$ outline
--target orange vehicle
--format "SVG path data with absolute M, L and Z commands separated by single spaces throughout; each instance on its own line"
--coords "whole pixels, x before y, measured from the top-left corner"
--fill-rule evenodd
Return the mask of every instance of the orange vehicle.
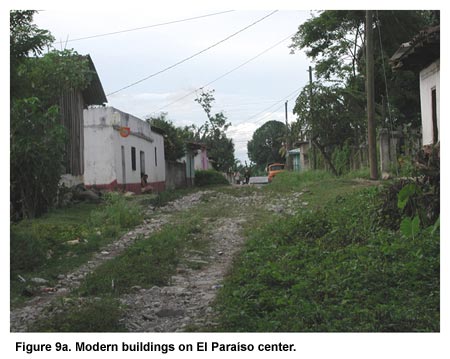
M 267 168 L 268 176 L 268 181 L 271 182 L 274 176 L 279 173 L 284 171 L 285 169 L 285 165 L 281 163 L 271 163 L 273 164 L 269 164 Z

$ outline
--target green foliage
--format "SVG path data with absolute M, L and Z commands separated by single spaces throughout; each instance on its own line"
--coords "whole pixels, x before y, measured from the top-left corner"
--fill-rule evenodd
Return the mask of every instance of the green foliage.
M 21 84 L 18 78 L 17 66 L 32 53 L 35 56 L 41 55 L 45 47 L 50 45 L 54 39 L 50 32 L 46 30 L 39 29 L 36 25 L 32 24 L 33 16 L 36 12 L 32 10 L 16 10 L 10 12 L 10 71 L 11 99 L 21 96 Z
M 416 194 L 416 191 L 418 191 L 418 186 L 414 183 L 408 183 L 402 188 L 398 194 L 398 202 L 397 204 L 399 209 L 404 209 L 406 205 L 410 198 L 411 197 Z
M 89 67 L 87 59 L 73 50 L 62 50 L 64 51 L 53 50 L 38 58 L 33 58 L 25 59 L 18 68 L 18 81 L 26 83 L 28 86 L 22 86 L 21 96 L 27 97 L 32 96 L 38 97 L 44 105 L 51 106 L 59 103 L 61 94 L 71 89 L 81 90 L 85 89 L 91 80 L 92 72 Z
M 307 185 L 316 182 L 333 179 L 333 176 L 329 172 L 321 170 L 309 170 L 311 171 L 295 172 L 291 172 L 287 171 L 277 174 L 274 178 L 270 185 L 266 188 L 274 193 L 298 190 L 300 186 Z
M 24 218 L 32 218 L 43 214 L 55 201 L 64 157 L 65 133 L 64 128 L 59 124 L 58 111 L 56 105 L 49 108 L 43 107 L 39 99 L 32 97 L 13 101 L 11 111 L 10 139 L 11 149 L 10 155 L 11 163 L 11 200 L 12 210 L 11 214 L 13 219 Z
M 365 72 L 364 44 L 365 38 L 365 10 L 327 10 L 315 12 L 312 17 L 299 26 L 298 31 L 292 39 L 291 50 L 304 50 L 314 63 L 315 73 L 318 78 L 316 82 L 305 87 L 296 102 L 294 113 L 298 115 L 298 125 L 301 129 L 301 134 L 312 141 L 318 149 L 330 169 L 337 175 L 342 171 L 334 168 L 337 161 L 342 165 L 346 159 L 331 157 L 337 146 L 341 152 L 343 144 L 358 146 L 366 141 L 365 88 L 364 76 Z M 413 10 L 403 11 L 374 11 L 374 28 L 375 84 L 375 101 L 378 105 L 377 116 L 382 115 L 381 102 L 387 98 L 386 89 L 389 88 L 390 117 L 395 126 L 410 124 L 417 128 L 420 124 L 420 101 L 418 75 L 408 71 L 393 72 L 387 61 L 403 43 L 411 40 L 420 30 L 434 22 L 439 21 L 434 12 Z M 386 119 L 379 117 L 380 126 L 387 126 Z
M 84 300 L 71 299 L 63 301 L 61 305 L 55 308 L 56 315 L 54 315 L 38 322 L 32 326 L 31 331 L 36 332 L 125 332 L 126 328 L 120 321 L 123 315 L 123 309 L 119 301 L 113 298 L 94 299 Z
M 357 144 L 362 141 L 365 135 L 365 129 L 364 100 L 359 93 L 341 88 L 337 86 L 326 86 L 317 82 L 316 84 L 306 86 L 298 97 L 293 112 L 298 115 L 298 122 L 300 127 L 304 129 L 304 135 L 308 138 L 313 139 L 323 150 L 320 152 L 328 152 L 330 157 L 333 150 L 344 145 L 348 146 L 352 144 Z
M 18 282 L 17 277 L 18 273 L 25 278 L 39 276 L 53 281 L 58 275 L 66 273 L 87 260 L 97 250 L 122 234 L 124 230 L 134 227 L 142 221 L 143 208 L 117 194 L 106 195 L 106 203 L 99 206 L 91 204 L 79 204 L 69 208 L 56 209 L 37 219 L 21 221 L 11 225 L 10 247 L 11 289 L 12 303 L 18 303 L 23 300 L 22 291 L 29 284 Z
M 335 148 L 332 155 L 332 160 L 336 169 L 338 175 L 343 175 L 349 172 L 350 170 L 350 163 L 351 151 L 349 146 L 346 141 L 343 146 Z
M 220 172 L 213 170 L 198 170 L 200 171 L 195 171 L 195 185 L 201 187 L 201 186 L 216 185 L 227 185 L 229 184 L 226 178 Z
M 400 232 L 405 236 L 414 240 L 415 238 L 418 234 L 420 230 L 420 221 L 419 216 L 416 216 L 412 219 L 408 217 L 404 218 L 400 224 Z
M 184 143 L 188 138 L 182 128 L 175 126 L 172 121 L 167 119 L 167 113 L 161 113 L 159 117 L 154 117 L 150 116 L 145 120 L 150 123 L 150 125 L 160 129 L 164 131 L 164 144 L 165 156 L 166 160 L 175 161 L 179 159 L 185 155 L 185 145 Z
M 89 296 L 119 295 L 130 291 L 133 286 L 138 286 L 149 288 L 155 285 L 160 286 L 167 285 L 180 260 L 180 254 L 182 250 L 194 243 L 200 233 L 198 223 L 195 218 L 180 225 L 169 226 L 147 238 L 140 238 L 122 254 L 103 264 L 93 273 L 88 275 L 79 290 L 82 295 Z
M 304 211 L 293 217 L 276 220 L 250 233 L 249 238 L 222 290 L 216 303 L 220 316 L 219 331 L 272 332 L 368 332 L 439 331 L 439 236 L 431 231 L 423 231 L 418 234 L 420 240 L 411 241 L 397 232 L 378 228 L 376 214 L 378 209 L 379 189 L 374 187 L 364 191 L 338 197 L 324 208 L 314 211 Z
M 127 201 L 123 195 L 115 192 L 106 194 L 106 203 L 102 210 L 93 213 L 90 218 L 90 223 L 92 227 L 98 227 L 103 226 L 117 229 L 116 234 L 123 228 L 130 228 L 135 226 L 142 222 L 143 216 L 143 212 L 141 208 Z
M 53 39 L 48 31 L 37 28 L 32 22 L 35 11 L 12 11 L 10 15 L 11 97 L 11 130 L 10 134 L 11 150 L 11 218 L 15 220 L 39 216 L 46 212 L 54 203 L 63 166 L 66 137 L 66 131 L 60 124 L 58 105 L 62 92 L 71 89 L 84 89 L 90 80 L 90 71 L 86 60 L 70 50 L 52 51 L 41 57 L 28 58 L 32 54 L 41 55 L 45 46 L 50 44 Z
M 235 161 L 234 152 L 234 144 L 232 140 L 227 137 L 226 132 L 231 123 L 227 122 L 227 117 L 221 112 L 211 115 L 212 104 L 215 100 L 213 94 L 214 90 L 209 91 L 203 91 L 195 101 L 201 105 L 206 114 L 208 119 L 203 125 L 198 128 L 194 125 L 190 126 L 194 133 L 194 137 L 193 140 L 205 144 L 208 150 L 208 157 L 214 161 L 213 164 L 214 168 L 219 171 L 225 172 L 234 166 Z
M 247 145 L 249 159 L 258 166 L 267 166 L 268 163 L 279 162 L 284 163 L 284 160 L 279 151 L 283 145 L 283 141 L 286 135 L 286 125 L 279 121 L 268 121 L 261 126 L 253 133 L 252 138 Z
M 47 261 L 47 254 L 51 247 L 49 242 L 44 238 L 26 233 L 17 232 L 13 229 L 11 230 L 10 245 L 10 262 L 11 272 L 18 271 L 31 271 L 38 267 L 42 266 Z

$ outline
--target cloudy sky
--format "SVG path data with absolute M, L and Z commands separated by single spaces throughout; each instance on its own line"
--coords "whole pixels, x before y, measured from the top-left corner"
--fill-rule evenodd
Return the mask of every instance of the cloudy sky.
M 311 16 L 310 11 L 276 10 L 234 10 L 223 8 L 218 10 L 194 9 L 145 8 L 141 11 L 105 9 L 56 10 L 51 8 L 45 8 L 35 16 L 35 23 L 41 28 L 50 30 L 56 39 L 55 48 L 72 48 L 81 54 L 90 54 L 98 72 L 110 105 L 141 118 L 164 111 L 175 125 L 182 126 L 192 124 L 200 125 L 205 122 L 206 116 L 199 104 L 194 100 L 202 87 L 215 90 L 214 112 L 223 111 L 232 125 L 227 134 L 234 140 L 237 158 L 244 162 L 247 158 L 246 144 L 256 129 L 269 120 L 285 120 L 284 103 L 288 101 L 288 121 L 294 121 L 292 110 L 296 96 L 308 80 L 307 68 L 310 64 L 302 52 L 291 54 L 289 47 L 291 37 L 305 20 Z M 123 89 L 122 88 L 149 77 L 136 85 Z M 194 55 L 191 59 L 181 62 Z

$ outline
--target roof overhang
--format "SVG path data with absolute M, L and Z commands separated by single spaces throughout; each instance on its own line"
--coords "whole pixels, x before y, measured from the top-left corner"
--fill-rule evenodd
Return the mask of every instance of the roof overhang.
M 400 47 L 389 60 L 393 70 L 406 70 L 419 71 L 438 59 L 440 58 L 440 25 L 434 27 L 428 28 L 422 31 L 409 42 L 402 44 Z

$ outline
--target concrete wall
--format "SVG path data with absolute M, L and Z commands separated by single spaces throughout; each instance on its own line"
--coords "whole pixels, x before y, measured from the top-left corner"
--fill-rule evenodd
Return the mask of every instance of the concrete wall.
M 99 185 L 100 187 L 111 184 L 117 180 L 117 176 L 115 164 L 114 142 L 116 139 L 116 135 L 111 125 L 109 117 L 111 114 L 111 108 L 91 108 L 93 109 L 84 110 L 83 114 L 84 120 L 84 128 L 85 144 L 84 148 L 85 168 L 84 180 L 86 185 Z
M 423 145 L 432 144 L 433 142 L 433 132 L 432 109 L 432 97 L 431 95 L 432 89 L 436 89 L 437 114 L 438 134 L 440 140 L 440 122 L 439 124 L 440 116 L 440 60 L 438 60 L 420 72 L 420 91 L 421 105 L 422 127 L 422 137 Z
M 155 190 L 164 190 L 165 179 L 164 142 L 162 135 L 152 132 L 150 126 L 145 122 L 131 115 L 111 107 L 100 107 L 84 110 L 85 134 L 85 185 L 111 189 L 118 188 L 140 193 L 141 172 L 145 172 L 148 176 L 148 183 L 152 184 Z M 130 127 L 130 136 L 123 138 L 120 134 L 120 127 Z M 132 165 L 132 148 L 135 148 L 135 170 Z
M 174 161 L 166 161 L 166 183 L 165 187 L 170 190 L 174 189 L 187 187 L 186 170 L 186 163 L 184 162 L 182 163 Z

